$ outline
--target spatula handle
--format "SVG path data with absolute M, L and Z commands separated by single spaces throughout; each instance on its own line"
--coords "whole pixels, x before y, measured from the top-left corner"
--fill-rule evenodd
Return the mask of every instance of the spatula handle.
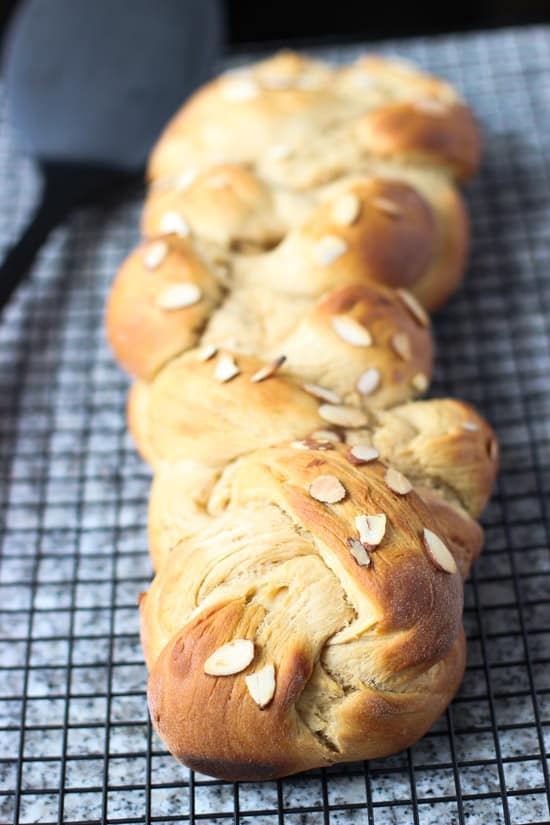
M 61 164 L 48 164 L 43 166 L 44 182 L 40 201 L 29 223 L 17 242 L 8 252 L 0 268 L 0 311 L 3 309 L 16 288 L 30 270 L 38 252 L 52 230 L 62 222 L 77 205 L 104 196 L 107 191 L 135 179 L 135 175 L 101 167 L 76 166 Z
M 61 203 L 54 190 L 45 185 L 38 205 L 29 223 L 17 242 L 8 252 L 0 268 L 0 309 L 3 309 L 17 286 L 25 276 L 31 267 L 39 250 L 51 231 L 63 220 L 73 205 L 74 201 Z

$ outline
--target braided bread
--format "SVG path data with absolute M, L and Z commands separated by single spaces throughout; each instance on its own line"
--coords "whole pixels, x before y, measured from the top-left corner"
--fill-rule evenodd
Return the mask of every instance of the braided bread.
M 483 543 L 477 520 L 491 492 L 499 459 L 492 428 L 468 405 L 451 399 L 415 401 L 429 386 L 433 353 L 428 311 L 440 305 L 458 285 L 464 267 L 468 232 L 466 213 L 455 183 L 473 173 L 479 160 L 479 137 L 470 112 L 448 85 L 400 63 L 369 57 L 339 69 L 286 52 L 248 69 L 226 74 L 199 91 L 173 119 L 153 152 L 143 222 L 144 240 L 119 269 L 107 307 L 108 336 L 117 359 L 136 379 L 128 400 L 129 425 L 139 451 L 155 472 L 149 511 L 149 543 L 156 575 L 148 593 L 140 597 L 142 640 L 150 675 L 148 695 L 153 724 L 173 754 L 192 768 L 227 779 L 264 779 L 347 760 L 381 757 L 409 745 L 426 731 L 452 698 L 464 673 L 463 582 Z

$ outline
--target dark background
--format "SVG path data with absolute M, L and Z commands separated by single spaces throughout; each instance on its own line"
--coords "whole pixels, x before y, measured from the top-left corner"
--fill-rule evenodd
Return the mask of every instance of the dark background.
M 230 45 L 236 48 L 251 43 L 285 42 L 289 43 L 376 39 L 380 38 L 525 24 L 550 20 L 550 0 L 486 0 L 450 2 L 431 4 L 415 2 L 403 3 L 390 0 L 375 2 L 339 2 L 335 0 L 318 0 L 314 2 L 302 2 L 295 0 L 229 0 L 225 3 L 228 11 L 228 34 Z M 18 0 L 0 0 L 0 28 L 4 26 Z M 153 6 L 157 12 L 162 6 L 151 0 Z

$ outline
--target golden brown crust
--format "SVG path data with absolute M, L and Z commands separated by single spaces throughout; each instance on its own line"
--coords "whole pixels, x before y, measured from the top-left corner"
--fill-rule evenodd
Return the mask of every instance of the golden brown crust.
M 465 105 L 456 103 L 452 105 L 425 103 L 423 109 L 421 101 L 398 103 L 381 108 L 358 121 L 356 134 L 361 147 L 382 157 L 391 157 L 406 163 L 429 164 L 438 163 L 448 166 L 453 175 L 460 180 L 469 178 L 479 166 L 481 151 L 479 134 L 471 112 Z
M 478 525 L 470 519 L 478 516 L 489 497 L 499 464 L 489 454 L 486 446 L 494 440 L 492 429 L 467 405 L 448 398 L 404 405 L 372 418 L 369 427 L 356 430 L 336 428 L 328 432 L 337 433 L 349 445 L 371 443 L 379 450 L 382 461 L 401 471 L 422 490 L 422 496 L 435 510 L 446 509 L 445 518 L 456 525 L 457 559 L 465 572 L 472 560 L 468 555 L 463 565 L 461 561 L 463 555 L 458 538 L 460 531 L 465 532 L 468 547 L 480 547 L 481 535 Z M 159 570 L 174 547 L 185 540 L 209 515 L 209 500 L 222 469 L 221 465 L 209 466 L 190 457 L 184 461 L 160 462 L 151 494 L 149 530 L 150 548 L 155 569 Z M 324 438 L 322 429 L 318 437 L 308 417 L 303 418 L 298 409 L 290 406 L 288 426 L 298 440 L 313 436 L 313 441 Z M 215 432 L 204 431 L 202 445 L 194 444 L 193 449 L 206 456 L 211 464 L 218 455 L 218 439 Z M 149 396 L 141 385 L 134 392 L 136 409 L 130 419 L 130 424 L 143 427 L 149 421 L 144 405 L 143 395 Z M 233 430 L 228 430 L 229 441 L 234 445 L 234 459 L 254 450 L 256 435 L 240 436 L 238 443 L 233 440 Z M 134 432 L 139 448 L 146 459 L 154 463 L 153 457 L 147 453 L 148 435 Z M 177 407 L 183 409 L 188 386 L 180 379 L 177 383 L 182 392 L 181 401 L 175 401 Z M 475 431 L 464 428 L 465 423 L 478 425 Z M 316 456 L 315 449 L 307 455 Z M 324 421 L 320 426 L 326 428 L 328 424 Z M 464 513 L 471 518 L 464 521 Z
M 373 442 L 387 460 L 401 469 L 406 475 L 424 486 L 429 486 L 441 496 L 446 497 L 464 509 L 473 518 L 479 517 L 489 499 L 498 470 L 498 456 L 494 455 L 493 447 L 496 443 L 495 433 L 484 418 L 469 404 L 453 399 L 441 399 L 437 401 L 426 401 L 404 404 L 391 410 L 378 413 L 376 426 L 373 435 Z
M 161 365 L 181 352 L 195 345 L 210 314 L 221 298 L 220 286 L 188 242 L 174 235 L 142 242 L 127 259 L 119 271 L 108 301 L 106 317 L 107 332 L 110 345 L 121 365 L 131 374 L 147 379 L 152 377 Z M 169 289 L 183 284 L 193 284 L 202 292 L 199 302 L 177 309 L 162 308 L 158 303 Z M 146 264 L 148 252 L 155 246 L 167 249 L 161 262 L 153 271 Z
M 387 156 L 390 144 L 395 152 L 412 161 L 426 159 L 459 177 L 466 177 L 474 172 L 479 158 L 479 135 L 471 114 L 450 86 L 410 66 L 406 68 L 380 58 L 366 58 L 349 67 L 335 68 L 294 55 L 280 55 L 241 71 L 222 75 L 195 94 L 170 123 L 153 153 L 149 168 L 150 179 L 156 179 L 183 172 L 191 166 L 206 167 L 220 161 L 263 166 L 271 158 L 270 151 L 276 142 L 304 155 L 311 144 L 320 138 L 341 146 L 340 173 L 352 157 L 356 163 L 363 153 Z M 363 127 L 370 119 L 374 125 L 367 140 L 363 133 Z M 404 106 L 411 118 L 404 118 L 399 112 Z
M 149 699 L 154 723 L 172 751 L 187 764 L 206 767 L 224 777 L 270 777 L 310 767 L 393 751 L 410 743 L 430 725 L 456 690 L 463 669 L 463 640 L 461 626 L 462 578 L 439 571 L 427 556 L 422 540 L 423 527 L 435 530 L 455 553 L 453 529 L 449 533 L 445 506 L 437 514 L 413 491 L 402 499 L 384 481 L 385 468 L 378 462 L 360 467 L 350 464 L 343 446 L 327 452 L 303 452 L 280 446 L 242 459 L 218 485 L 223 508 L 212 519 L 222 519 L 225 541 L 211 543 L 212 525 L 203 526 L 172 554 L 170 565 L 163 566 L 141 608 L 145 648 L 151 672 Z M 373 554 L 370 567 L 358 567 L 346 544 L 356 513 L 386 511 L 389 523 L 382 543 Z M 256 656 L 247 669 L 228 677 L 211 677 L 204 673 L 204 662 L 212 652 L 235 637 L 253 640 Z M 259 710 L 247 692 L 245 676 L 269 662 L 276 668 L 276 692 L 266 710 Z M 331 506 L 317 501 L 307 492 L 312 479 L 329 471 L 345 485 L 346 499 Z M 323 693 L 312 689 L 321 681 L 320 667 L 326 679 L 337 679 L 338 699 L 327 709 Z M 461 532 L 460 551 L 473 557 L 478 551 L 478 534 L 474 531 L 471 546 Z M 262 565 L 271 539 L 275 566 L 270 573 Z M 257 528 L 261 511 L 272 530 L 262 535 Z M 171 638 L 172 622 L 175 608 L 183 628 Z M 189 596 L 183 605 L 181 583 L 185 576 Z M 402 714 L 408 707 L 412 723 L 403 727 Z M 458 519 L 468 523 L 467 517 L 450 514 L 451 528 Z M 208 732 L 203 732 L 205 713 L 209 718 Z M 185 611 L 192 608 L 192 617 L 185 622 Z M 388 725 L 381 744 L 382 722 Z M 298 609 L 301 623 L 294 621 Z
M 285 52 L 246 70 L 222 76 L 195 94 L 168 126 L 150 161 L 151 186 L 142 222 L 146 241 L 123 263 L 106 310 L 109 339 L 119 362 L 138 379 L 128 398 L 128 421 L 138 449 L 155 473 L 149 509 L 149 543 L 156 574 L 148 593 L 140 595 L 141 637 L 149 671 L 148 700 L 154 726 L 174 755 L 194 769 L 227 779 L 267 779 L 347 760 L 378 758 L 410 745 L 431 726 L 455 693 L 464 669 L 463 580 L 481 549 L 482 531 L 476 520 L 490 493 L 499 461 L 493 430 L 469 405 L 450 400 L 413 401 L 429 387 L 433 352 L 428 310 L 438 307 L 454 291 L 462 275 L 468 242 L 467 215 L 454 182 L 472 174 L 479 160 L 479 137 L 471 114 L 449 85 L 404 64 L 370 56 L 340 69 Z
M 373 409 L 389 407 L 407 400 L 418 393 L 413 380 L 419 375 L 431 376 L 433 351 L 430 332 L 412 316 L 397 292 L 372 285 L 360 285 L 354 284 L 334 291 L 321 298 L 281 346 L 287 357 L 286 372 L 298 381 L 312 382 L 334 390 L 345 403 Z M 341 330 L 334 326 L 342 316 L 357 323 L 372 337 L 369 347 L 354 346 L 341 337 Z M 380 377 L 377 386 L 367 396 L 358 391 L 362 374 L 368 369 L 376 370 Z

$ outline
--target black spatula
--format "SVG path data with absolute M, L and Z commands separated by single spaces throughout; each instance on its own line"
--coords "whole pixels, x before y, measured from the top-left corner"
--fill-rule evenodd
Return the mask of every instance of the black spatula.
M 51 230 L 77 205 L 107 197 L 126 183 L 142 175 L 148 154 L 163 125 L 189 93 L 209 77 L 222 48 L 222 4 L 216 0 L 25 0 L 14 17 L 6 40 L 4 69 L 9 115 L 28 153 L 35 159 L 44 178 L 41 200 L 31 222 L 0 268 L 0 308 L 4 307 L 15 287 L 28 271 L 37 252 Z

